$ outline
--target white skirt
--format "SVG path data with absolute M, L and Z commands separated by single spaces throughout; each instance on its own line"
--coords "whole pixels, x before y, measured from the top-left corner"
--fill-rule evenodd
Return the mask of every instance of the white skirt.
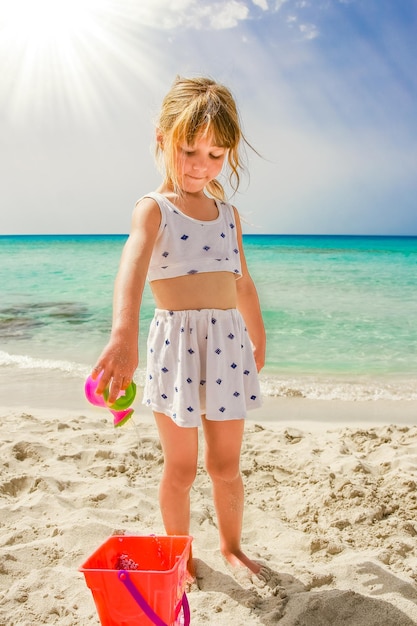
M 143 400 L 153 411 L 162 413 L 172 418 L 181 427 L 193 427 L 201 425 L 201 414 L 211 420 L 220 421 L 246 418 L 247 410 L 261 406 L 260 387 L 251 344 L 242 316 L 236 309 L 225 310 L 213 309 L 174 311 L 156 309 L 150 328 L 147 345 L 147 369 Z

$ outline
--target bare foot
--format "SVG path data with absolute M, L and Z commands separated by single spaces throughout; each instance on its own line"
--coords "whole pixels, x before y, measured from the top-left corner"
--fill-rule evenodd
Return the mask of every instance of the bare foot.
M 241 551 L 237 551 L 236 553 L 223 553 L 223 555 L 227 561 L 232 567 L 232 571 L 238 572 L 240 568 L 245 568 L 261 580 L 266 582 L 270 579 L 271 575 L 271 570 L 266 566 L 256 561 L 252 560 L 248 557 Z

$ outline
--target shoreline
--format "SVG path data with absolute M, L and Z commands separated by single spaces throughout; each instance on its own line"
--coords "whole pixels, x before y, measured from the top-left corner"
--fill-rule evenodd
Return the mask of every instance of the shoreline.
M 299 423 L 307 428 L 320 427 L 338 428 L 346 424 L 369 426 L 380 424 L 414 424 L 417 417 L 417 400 L 341 400 L 288 397 L 264 396 L 262 407 L 248 412 L 247 423 L 264 422 L 269 426 L 283 427 L 287 424 Z M 8 408 L 14 411 L 19 410 L 26 412 L 34 410 L 78 411 L 81 415 L 92 410 L 98 415 L 111 417 L 106 410 L 91 406 L 85 398 L 83 389 L 84 381 L 79 375 L 47 371 L 4 368 L 0 370 L 0 388 L 3 392 L 0 401 L 4 411 Z M 133 406 L 137 420 L 153 421 L 152 412 L 141 403 L 141 390 L 138 386 L 138 393 Z

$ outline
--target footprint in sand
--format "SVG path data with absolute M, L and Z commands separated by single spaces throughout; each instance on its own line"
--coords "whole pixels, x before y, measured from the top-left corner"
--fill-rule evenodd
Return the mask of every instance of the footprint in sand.
M 16 460 L 22 462 L 28 459 L 33 460 L 37 462 L 41 462 L 51 457 L 51 449 L 43 445 L 24 441 L 20 441 L 13 446 L 12 450 L 12 454 Z
M 35 482 L 33 478 L 28 476 L 22 476 L 18 477 L 11 478 L 11 479 L 0 484 L 0 494 L 14 498 L 19 498 L 22 494 L 30 492 Z

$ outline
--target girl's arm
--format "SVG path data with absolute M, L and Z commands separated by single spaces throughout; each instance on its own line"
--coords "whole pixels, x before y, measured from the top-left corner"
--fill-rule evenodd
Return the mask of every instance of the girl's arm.
M 237 210 L 234 208 L 237 231 L 238 242 L 242 269 L 242 277 L 236 281 L 237 297 L 237 308 L 242 315 L 253 347 L 254 356 L 258 372 L 263 368 L 265 362 L 266 342 L 266 335 L 257 290 L 248 270 L 242 244 L 242 232 L 240 220 Z
M 154 243 L 158 232 L 161 217 L 158 205 L 151 198 L 145 198 L 136 205 L 133 213 L 131 231 L 123 250 L 114 289 L 113 304 L 113 317 L 111 335 L 108 343 L 101 354 L 93 371 L 92 377 L 96 378 L 101 371 L 103 373 L 97 388 L 97 393 L 102 393 L 106 387 L 110 385 L 109 402 L 115 401 L 120 390 L 127 387 L 133 377 L 139 361 L 138 350 L 139 314 L 144 286 Z

